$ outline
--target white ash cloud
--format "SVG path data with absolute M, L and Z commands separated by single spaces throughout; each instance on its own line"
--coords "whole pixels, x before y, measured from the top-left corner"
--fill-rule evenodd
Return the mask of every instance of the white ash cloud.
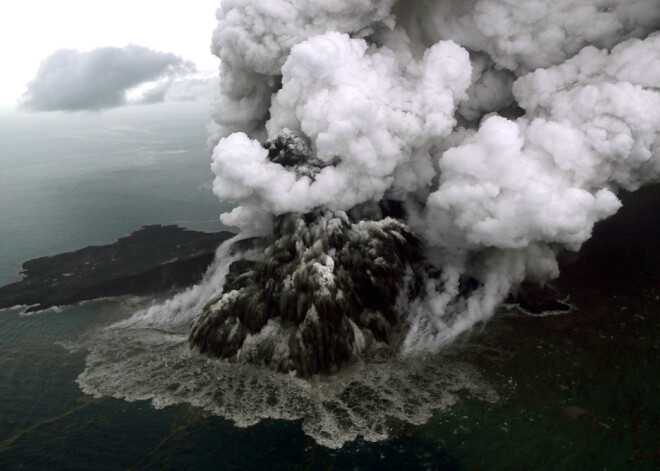
M 559 275 L 556 254 L 561 250 L 577 250 L 590 236 L 595 223 L 614 214 L 620 206 L 616 191 L 633 190 L 660 179 L 660 33 L 660 3 L 656 0 L 571 0 L 550 3 L 537 0 L 358 1 L 237 1 L 223 1 L 213 42 L 214 53 L 222 59 L 219 92 L 210 133 L 213 150 L 214 192 L 222 199 L 240 202 L 240 206 L 222 220 L 251 231 L 268 231 L 271 216 L 317 209 L 346 211 L 361 203 L 386 199 L 400 201 L 407 207 L 406 223 L 423 238 L 427 260 L 437 274 L 426 276 L 420 295 L 409 301 L 405 314 L 410 329 L 402 347 L 408 352 L 434 350 L 492 314 L 505 297 L 525 280 L 543 283 Z M 323 165 L 315 175 L 306 175 L 271 160 L 263 142 L 284 133 L 301 133 L 309 140 L 310 150 Z M 477 284 L 466 290 L 465 279 Z
M 307 177 L 301 178 L 267 159 L 267 151 L 246 135 L 238 133 L 220 141 L 214 152 L 215 192 L 220 198 L 241 199 L 263 210 L 277 214 L 292 211 L 305 212 L 317 207 L 348 209 L 362 202 L 381 199 L 390 188 L 403 194 L 428 185 L 433 174 L 428 150 L 450 132 L 455 123 L 453 116 L 457 104 L 470 84 L 470 66 L 467 52 L 452 42 L 442 42 L 429 49 L 418 62 L 410 56 L 399 57 L 390 48 L 370 49 L 366 41 L 335 33 L 327 33 L 295 46 L 283 67 L 282 87 L 272 99 L 271 118 L 266 125 L 270 139 L 285 129 L 301 131 L 313 141 L 317 158 L 327 164 L 313 180 Z
M 424 335 L 410 336 L 421 341 L 423 347 L 440 345 L 489 315 L 514 287 L 526 278 L 544 280 L 556 277 L 558 273 L 553 251 L 559 246 L 577 251 L 590 236 L 595 223 L 615 213 L 621 205 L 614 192 L 620 187 L 631 191 L 660 178 L 660 35 L 656 33 L 644 40 L 634 39 L 618 44 L 611 53 L 589 46 L 559 66 L 537 70 L 517 80 L 513 87 L 514 96 L 526 114 L 515 121 L 496 116 L 485 118 L 477 132 L 460 145 L 447 150 L 439 159 L 439 186 L 429 197 L 415 227 L 423 233 L 429 245 L 450 255 L 440 264 L 475 277 L 483 283 L 484 289 L 471 298 L 473 305 L 463 306 L 460 297 L 434 311 L 429 305 L 416 308 L 415 322 L 426 325 Z M 451 285 L 437 283 L 435 290 L 440 298 L 456 288 L 455 276 Z M 438 329 L 425 317 L 443 320 Z M 462 264 L 457 268 L 454 260 L 458 251 Z M 459 315 L 459 310 L 469 313 L 468 317 Z M 478 262 L 468 261 L 477 255 Z
M 274 0 L 269 1 L 251 0 L 225 0 L 217 11 L 219 23 L 213 35 L 212 50 L 222 61 L 220 69 L 221 90 L 215 101 L 214 128 L 211 133 L 211 141 L 217 141 L 221 137 L 235 131 L 258 132 L 265 121 L 270 103 L 270 96 L 279 86 L 280 71 L 293 46 L 309 38 L 332 31 L 350 33 L 355 37 L 363 37 L 373 32 L 373 26 L 384 22 L 391 24 L 393 19 L 390 10 L 395 0 L 364 1 L 344 0 Z
M 97 110 L 121 106 L 131 103 L 151 103 L 165 100 L 168 93 L 177 93 L 171 88 L 177 83 L 181 83 L 181 78 L 195 72 L 195 65 L 174 54 L 155 51 L 138 45 L 130 44 L 122 48 L 112 47 L 102 47 L 87 51 L 80 51 L 73 49 L 59 49 L 42 61 L 35 78 L 27 85 L 27 89 L 19 102 L 19 108 L 30 111 L 56 111 Z M 144 88 L 137 95 L 130 92 L 140 86 Z

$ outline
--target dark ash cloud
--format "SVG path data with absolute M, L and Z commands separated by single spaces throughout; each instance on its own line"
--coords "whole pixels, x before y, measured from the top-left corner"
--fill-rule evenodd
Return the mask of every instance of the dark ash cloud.
M 83 52 L 72 49 L 59 49 L 42 61 L 36 76 L 27 86 L 27 90 L 21 98 L 18 108 L 30 111 L 81 110 L 96 110 L 121 106 L 128 103 L 127 92 L 139 85 L 158 80 L 169 79 L 196 71 L 194 64 L 174 54 L 154 51 L 144 47 L 130 44 L 123 48 L 103 47 Z

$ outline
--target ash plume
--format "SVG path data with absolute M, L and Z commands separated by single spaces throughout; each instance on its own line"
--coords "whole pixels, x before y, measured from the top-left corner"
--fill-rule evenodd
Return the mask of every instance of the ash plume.
M 277 217 L 262 259 L 235 269 L 232 279 L 226 280 L 222 297 L 210 302 L 193 324 L 190 340 L 203 352 L 264 364 L 280 372 L 294 371 L 306 375 L 322 372 L 330 372 L 364 351 L 374 351 L 382 343 L 388 344 L 397 321 L 396 302 L 409 263 L 417 257 L 418 240 L 403 223 L 389 217 L 377 220 L 359 219 L 340 210 L 304 214 L 291 213 Z
M 594 225 L 619 210 L 618 189 L 633 191 L 660 178 L 660 3 L 656 0 L 493 0 L 381 1 L 225 0 L 219 10 L 212 50 L 221 60 L 220 85 L 208 134 L 213 150 L 214 191 L 220 199 L 239 203 L 222 221 L 265 240 L 262 253 L 223 287 L 194 322 L 190 342 L 201 351 L 221 357 L 265 364 L 276 370 L 309 375 L 333 370 L 385 343 L 392 352 L 414 353 L 434 351 L 493 314 L 501 302 L 524 281 L 542 284 L 560 275 L 556 255 L 563 250 L 577 251 L 590 236 Z

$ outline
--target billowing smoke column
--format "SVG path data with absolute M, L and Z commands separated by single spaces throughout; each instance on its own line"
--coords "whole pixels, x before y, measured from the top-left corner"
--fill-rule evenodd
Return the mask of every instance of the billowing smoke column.
M 264 256 L 243 264 L 194 323 L 190 342 L 202 351 L 228 358 L 264 363 L 279 371 L 294 371 L 306 375 L 333 370 L 376 345 L 407 353 L 435 350 L 494 313 L 498 305 L 525 280 L 542 283 L 558 276 L 557 252 L 578 249 L 590 236 L 594 224 L 618 211 L 617 189 L 633 190 L 660 177 L 660 1 L 656 0 L 569 0 L 558 2 L 535 0 L 223 0 L 212 48 L 221 61 L 219 92 L 210 129 L 216 194 L 223 200 L 237 201 L 240 205 L 221 219 L 265 240 Z
M 261 262 L 234 264 L 234 271 L 225 283 L 223 295 L 209 304 L 193 326 L 191 340 L 201 351 L 264 364 L 283 372 L 294 371 L 307 375 L 319 372 L 330 372 L 353 357 L 364 352 L 377 352 L 381 344 L 391 341 L 390 332 L 397 323 L 396 303 L 407 262 L 413 261 L 418 244 L 416 238 L 404 224 L 389 217 L 375 221 L 352 217 L 341 210 L 304 214 L 291 213 L 275 217 L 274 228 Z

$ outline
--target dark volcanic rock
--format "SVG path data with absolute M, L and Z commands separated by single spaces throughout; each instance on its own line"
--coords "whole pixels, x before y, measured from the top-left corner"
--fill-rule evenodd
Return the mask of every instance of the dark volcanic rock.
M 366 350 L 378 350 L 380 345 L 387 344 L 391 333 L 398 322 L 397 300 L 411 264 L 419 259 L 420 240 L 401 219 L 405 212 L 401 203 L 387 201 L 380 204 L 373 202 L 362 204 L 348 212 L 317 209 L 305 214 L 286 214 L 275 217 L 273 232 L 267 240 L 253 239 L 242 243 L 246 247 L 236 247 L 237 252 L 263 245 L 262 257 L 259 261 L 239 260 L 230 266 L 223 289 L 207 305 L 193 323 L 190 335 L 191 346 L 209 355 L 266 365 L 277 371 L 307 375 L 332 372 Z M 339 163 L 339 156 L 329 163 L 318 159 L 304 134 L 285 129 L 277 136 L 264 144 L 270 161 L 296 174 L 297 178 L 314 180 L 324 167 Z
M 298 177 L 307 177 L 313 180 L 325 165 L 322 161 L 315 157 L 312 151 L 308 139 L 301 133 L 297 133 L 288 129 L 283 129 L 277 137 L 272 140 L 267 141 L 264 146 L 269 152 L 269 160 L 295 172 Z
M 149 225 L 110 245 L 100 246 L 91 246 L 72 252 L 30 260 L 23 263 L 23 280 L 0 288 L 0 309 L 18 305 L 30 305 L 29 311 L 42 310 L 52 306 L 65 305 L 96 298 L 131 294 L 140 295 L 163 291 L 176 287 L 183 287 L 197 282 L 213 259 L 215 250 L 219 244 L 233 236 L 230 232 L 205 233 L 186 230 L 176 226 Z
M 273 233 L 267 242 L 263 258 L 257 262 L 242 260 L 231 264 L 222 294 L 210 302 L 193 324 L 190 336 L 191 345 L 202 352 L 219 357 L 262 364 L 281 372 L 294 371 L 302 376 L 332 372 L 370 347 L 388 343 L 391 331 L 398 322 L 396 302 L 410 264 L 418 260 L 420 241 L 403 222 L 381 215 L 377 220 L 356 220 L 343 211 L 318 211 L 308 214 L 289 214 L 276 217 Z

